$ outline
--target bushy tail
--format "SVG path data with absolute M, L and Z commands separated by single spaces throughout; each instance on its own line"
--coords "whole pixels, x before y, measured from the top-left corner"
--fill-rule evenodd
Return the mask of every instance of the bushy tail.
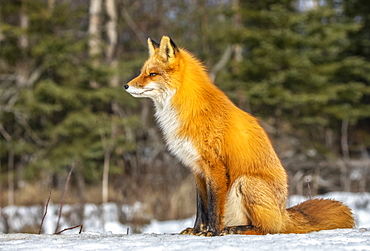
M 288 213 L 288 222 L 286 222 L 285 233 L 307 233 L 312 231 L 327 230 L 341 228 L 353 228 L 355 225 L 354 219 L 351 210 L 345 205 L 338 201 L 327 199 L 312 199 L 287 209 Z

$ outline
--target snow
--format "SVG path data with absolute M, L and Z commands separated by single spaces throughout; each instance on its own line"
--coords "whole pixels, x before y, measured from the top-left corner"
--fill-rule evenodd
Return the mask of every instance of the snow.
M 92 251 L 99 250 L 247 250 L 296 250 L 370 250 L 370 231 L 364 231 L 356 229 L 342 229 L 336 230 L 323 231 L 307 234 L 281 234 L 261 236 L 227 235 L 229 236 L 206 237 L 172 234 L 106 234 L 90 233 L 59 235 L 6 234 L 0 235 L 0 250 L 16 250 L 20 251 L 37 250 L 43 251 L 54 250 L 62 251 L 77 250 L 88 250 Z
M 193 226 L 195 221 L 195 217 L 193 217 L 188 219 L 175 221 L 169 221 L 161 222 L 156 220 L 152 220 L 150 224 L 144 228 L 142 232 L 145 233 L 178 233 L 188 227 Z
M 370 193 L 349 193 L 337 192 L 319 196 L 323 198 L 330 198 L 340 200 L 349 206 L 355 214 L 356 224 L 356 229 L 340 229 L 315 232 L 307 234 L 280 234 L 260 236 L 230 235 L 226 236 L 208 237 L 182 235 L 176 234 L 185 228 L 193 225 L 194 217 L 183 220 L 161 222 L 154 220 L 142 229 L 142 234 L 127 234 L 127 229 L 131 226 L 120 224 L 118 213 L 126 212 L 126 219 L 139 214 L 143 206 L 138 202 L 132 206 L 123 205 L 119 206 L 110 203 L 102 206 L 90 205 L 85 205 L 84 212 L 85 216 L 83 233 L 78 234 L 79 229 L 69 230 L 60 235 L 52 235 L 55 227 L 55 221 L 58 210 L 58 205 L 51 205 L 44 223 L 43 234 L 1 234 L 2 226 L 0 221 L 0 250 L 75 250 L 109 250 L 183 250 L 187 249 L 212 250 L 323 250 L 370 250 Z M 2 214 L 7 214 L 14 229 L 25 224 L 32 224 L 32 218 L 40 217 L 40 209 L 37 205 L 33 207 L 7 207 L 2 209 Z M 288 207 L 306 200 L 304 196 L 291 196 L 288 201 Z M 78 221 L 72 212 L 76 211 L 72 205 L 65 205 L 63 212 L 71 215 L 72 221 Z M 62 218 L 60 229 L 72 226 L 72 222 Z M 101 220 L 102 209 L 106 212 L 105 221 Z

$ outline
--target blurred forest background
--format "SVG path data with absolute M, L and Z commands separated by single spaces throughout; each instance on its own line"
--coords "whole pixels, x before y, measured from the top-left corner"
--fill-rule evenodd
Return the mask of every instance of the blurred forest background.
M 153 107 L 151 100 L 135 99 L 124 91 L 123 85 L 137 74 L 148 55 L 146 41 L 149 36 L 159 42 L 162 35 L 168 35 L 180 46 L 192 52 L 205 63 L 212 78 L 237 106 L 259 118 L 269 135 L 289 175 L 289 194 L 320 194 L 332 191 L 370 192 L 370 5 L 368 0 L 126 0 L 1 0 L 0 22 L 0 206 L 44 204 L 48 196 L 49 186 L 53 187 L 52 199 L 56 204 L 65 185 L 69 171 L 73 168 L 65 203 L 99 203 L 112 202 L 129 205 L 139 200 L 148 208 L 153 217 L 160 220 L 189 217 L 195 213 L 194 181 L 189 171 L 168 154 L 153 117 Z

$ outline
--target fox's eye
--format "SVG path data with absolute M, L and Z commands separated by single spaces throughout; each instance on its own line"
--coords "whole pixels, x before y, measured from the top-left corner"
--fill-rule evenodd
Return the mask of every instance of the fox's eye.
M 152 77 L 158 74 L 156 73 L 150 73 L 149 76 Z

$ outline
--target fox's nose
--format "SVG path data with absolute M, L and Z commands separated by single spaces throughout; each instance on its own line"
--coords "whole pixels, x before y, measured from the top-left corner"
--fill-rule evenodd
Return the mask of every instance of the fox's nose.
M 129 87 L 129 85 L 124 85 L 124 88 L 127 90 Z

